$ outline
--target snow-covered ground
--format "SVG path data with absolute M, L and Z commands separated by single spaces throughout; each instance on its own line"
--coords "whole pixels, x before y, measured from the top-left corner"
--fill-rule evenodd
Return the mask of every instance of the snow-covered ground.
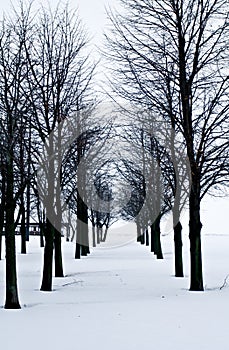
M 19 290 L 22 309 L 16 311 L 4 310 L 4 261 L 0 262 L 0 333 L 1 349 L 8 350 L 18 349 L 29 350 L 47 349 L 66 350 L 78 349 L 83 350 L 95 349 L 124 350 L 149 350 L 153 349 L 164 350 L 174 349 L 179 350 L 206 350 L 216 349 L 227 350 L 229 346 L 228 322 L 229 316 L 229 287 L 220 288 L 229 272 L 229 234 L 210 234 L 204 233 L 203 238 L 204 282 L 206 289 L 204 293 L 189 292 L 189 269 L 188 238 L 186 233 L 184 239 L 184 253 L 185 279 L 176 279 L 173 275 L 173 238 L 171 233 L 162 237 L 164 260 L 158 262 L 146 247 L 133 242 L 118 248 L 108 249 L 94 249 L 90 256 L 74 261 L 74 244 L 63 241 L 65 279 L 54 279 L 53 284 L 54 291 L 50 293 L 40 292 L 42 264 L 42 251 L 37 237 L 31 237 L 28 247 L 28 253 L 25 257 L 17 253 Z M 21 242 L 17 241 L 18 250 Z M 124 230 L 125 226 L 119 229 Z

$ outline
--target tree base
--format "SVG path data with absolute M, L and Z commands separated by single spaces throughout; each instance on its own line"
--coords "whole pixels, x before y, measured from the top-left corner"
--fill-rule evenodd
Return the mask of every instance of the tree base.
M 19 303 L 11 303 L 7 302 L 4 306 L 4 309 L 9 309 L 14 310 L 21 309 L 21 307 Z
M 52 292 L 52 289 L 48 288 L 41 287 L 40 290 L 40 291 L 45 292 Z
M 190 287 L 189 291 L 202 292 L 204 292 L 204 288 L 202 287 Z
M 177 278 L 183 278 L 184 276 L 184 274 L 182 273 L 176 273 L 175 276 Z

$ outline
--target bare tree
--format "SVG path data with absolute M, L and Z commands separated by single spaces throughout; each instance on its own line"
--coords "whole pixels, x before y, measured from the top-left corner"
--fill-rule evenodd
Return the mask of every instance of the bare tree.
M 24 179 L 18 183 L 18 174 L 17 170 L 20 166 L 17 155 L 18 148 L 18 144 L 23 127 L 22 118 L 24 119 L 28 110 L 28 104 L 23 91 L 23 86 L 26 76 L 26 64 L 23 46 L 23 38 L 17 26 L 12 19 L 6 20 L 5 17 L 1 23 L 0 34 L 0 106 L 1 116 L 0 121 L 2 153 L 2 199 L 3 213 L 5 213 L 5 231 L 6 253 L 6 297 L 5 308 L 10 309 L 15 309 L 20 308 L 17 287 L 17 275 L 15 249 L 15 211 L 17 202 L 23 195 L 24 189 L 26 185 L 26 180 Z M 4 214 L 3 214 L 1 226 L 4 219 Z

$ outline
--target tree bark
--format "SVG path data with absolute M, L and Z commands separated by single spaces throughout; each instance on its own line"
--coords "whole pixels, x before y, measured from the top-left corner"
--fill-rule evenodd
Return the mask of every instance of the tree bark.
M 44 246 L 44 240 L 45 224 L 45 213 L 43 209 L 41 212 L 40 207 L 40 203 L 38 198 L 37 205 L 37 211 L 39 224 L 40 238 L 40 247 L 43 248 Z
M 140 242 L 143 246 L 145 243 L 145 231 L 143 228 L 141 231 L 140 240 Z
M 155 253 L 154 237 L 154 227 L 152 223 L 150 227 L 151 233 L 150 231 L 151 239 L 151 252 L 154 253 Z
M 43 273 L 42 284 L 40 290 L 43 291 L 52 291 L 52 282 L 53 252 L 55 229 L 51 223 L 47 217 L 47 219 L 45 231 L 45 243 L 44 254 Z
M 198 193 L 198 189 L 195 189 L 196 186 L 193 183 L 190 195 L 190 200 L 189 202 L 190 206 L 189 213 L 190 217 L 189 226 L 190 251 L 191 272 L 190 287 L 190 291 L 204 291 L 203 282 L 202 265 L 201 242 L 201 231 L 202 225 L 200 219 L 200 201 Z
M 96 225 L 92 224 L 92 235 L 93 247 L 96 247 L 96 237 L 95 226 Z
M 141 242 L 141 228 L 139 223 L 137 220 L 136 224 L 137 228 L 137 242 Z
M 174 225 L 174 239 L 175 257 L 175 276 L 178 277 L 184 277 L 183 268 L 182 248 L 183 244 L 182 243 L 182 226 L 180 222 L 180 221 Z
M 145 232 L 146 240 L 146 246 L 149 246 L 149 236 L 148 227 Z
M 86 256 L 88 254 L 89 250 L 88 226 L 88 218 L 87 207 L 84 202 L 79 193 L 78 192 L 77 201 L 77 228 L 76 243 L 76 247 L 75 258 L 78 259 L 80 258 L 80 255 Z
M 20 309 L 20 305 L 18 296 L 17 283 L 16 253 L 15 244 L 15 236 L 14 213 L 15 211 L 14 192 L 13 158 L 12 155 L 8 154 L 7 168 L 6 187 L 6 217 L 5 232 L 6 254 L 6 294 L 5 309 Z
M 61 233 L 55 228 L 54 244 L 55 250 L 55 277 L 64 277 L 63 269 L 62 254 Z
M 163 259 L 162 249 L 161 245 L 160 234 L 160 225 L 161 215 L 159 215 L 154 222 L 152 226 L 153 231 L 154 249 L 154 254 L 156 255 L 157 259 Z
M 40 231 L 40 247 L 43 248 L 45 246 L 44 241 L 44 225 L 46 224 L 43 223 L 39 225 Z
M 86 255 L 90 254 L 89 245 L 89 241 L 88 224 L 88 211 L 87 207 L 84 202 L 82 208 L 83 212 L 83 216 L 82 231 L 82 236 L 83 236 L 81 252 L 82 256 L 88 256 Z
M 21 206 L 22 204 L 21 213 L 21 225 L 20 229 L 21 237 L 21 254 L 26 254 L 26 220 L 25 213 L 24 198 L 23 198 L 22 199 Z M 22 198 L 23 196 L 23 194 L 22 193 Z
M 75 254 L 75 259 L 80 259 L 81 257 L 81 245 L 77 242 L 76 241 Z
M 108 232 L 108 226 L 106 226 L 105 229 L 103 240 L 103 242 L 106 242 L 106 240 Z
M 100 227 L 98 223 L 97 224 L 96 229 L 97 243 L 98 244 L 100 244 Z

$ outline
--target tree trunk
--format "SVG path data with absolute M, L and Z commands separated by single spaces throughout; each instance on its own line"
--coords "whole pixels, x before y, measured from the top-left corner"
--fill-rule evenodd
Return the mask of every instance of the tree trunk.
M 78 193 L 77 204 L 77 221 L 76 244 L 75 255 L 75 259 L 80 259 L 82 254 L 82 249 L 83 233 L 84 235 L 83 228 L 83 221 L 82 204 L 82 200 L 79 194 Z
M 44 240 L 44 225 L 43 223 L 40 227 L 40 247 L 43 248 L 44 248 L 45 245 Z
M 89 249 L 88 222 L 88 210 L 87 206 L 84 201 L 86 199 L 81 197 L 82 196 L 80 195 L 85 196 L 85 173 L 80 171 L 78 171 L 77 176 L 77 184 L 78 188 L 77 193 L 77 229 L 76 248 L 76 252 L 75 257 L 77 258 L 75 259 L 80 258 L 80 254 L 83 256 L 85 256 L 90 252 Z M 82 155 L 81 154 L 82 151 L 80 146 L 78 146 L 78 163 L 80 160 Z
M 93 247 L 96 247 L 96 237 L 95 226 L 96 225 L 92 224 L 92 235 Z
M 70 240 L 70 225 L 67 225 L 66 232 L 66 242 L 69 242 Z
M 71 233 L 70 225 L 71 215 L 70 210 L 69 208 L 68 215 L 68 222 L 66 228 L 66 242 L 69 242 L 70 241 L 70 237 Z
M 36 202 L 37 213 L 39 226 L 40 240 L 40 247 L 44 248 L 44 239 L 45 221 L 45 214 L 44 210 L 41 210 L 40 205 L 40 201 L 37 193 L 37 204 Z M 29 230 L 29 222 L 26 222 L 27 229 Z
M 136 222 L 137 228 L 137 242 L 141 242 L 141 228 L 139 222 L 138 221 Z
M 190 215 L 189 228 L 190 250 L 191 270 L 190 291 L 204 291 L 203 284 L 202 264 L 201 243 L 201 231 L 202 225 L 200 219 L 200 201 L 198 193 L 198 190 L 196 190 L 195 185 L 192 185 L 190 196 L 190 202 L 189 200 L 190 209 L 189 213 Z
M 103 242 L 106 242 L 106 240 L 108 232 L 108 226 L 106 226 L 105 229 L 103 240 Z
M 53 258 L 53 249 L 54 241 L 55 229 L 49 220 L 50 219 L 47 219 L 45 231 L 45 242 L 44 255 L 43 272 L 43 276 L 42 280 L 41 291 L 52 291 L 52 278 Z
M 21 212 L 21 225 L 20 229 L 21 239 L 21 254 L 26 254 L 26 224 L 25 211 L 24 200 L 22 197 L 22 201 L 21 203 L 22 207 Z M 23 198 L 23 195 L 22 196 Z
M 76 241 L 75 255 L 75 259 L 80 259 L 81 257 L 81 245 L 77 242 Z
M 92 243 L 93 247 L 96 247 L 96 226 L 94 212 L 92 208 L 91 211 L 91 215 L 92 231 Z
M 62 256 L 61 233 L 55 228 L 54 244 L 55 250 L 55 277 L 64 277 L 63 268 Z
M 32 131 L 31 118 L 31 114 L 29 114 L 29 120 L 28 126 L 29 130 L 28 145 L 28 165 L 27 174 L 29 181 L 27 185 L 26 192 L 26 241 L 29 241 L 29 237 L 30 221 L 30 214 L 31 208 L 30 210 L 31 196 L 31 184 L 30 180 L 31 176 L 31 167 L 32 161 L 31 157 L 32 149 L 31 145 L 32 143 Z
M 142 233 L 140 237 L 141 237 L 141 240 L 140 241 L 143 246 L 145 243 L 145 231 L 146 230 L 142 229 Z
M 97 244 L 100 244 L 100 228 L 98 222 L 96 228 L 97 240 Z
M 15 211 L 14 194 L 13 162 L 13 158 L 10 154 L 7 166 L 6 189 L 6 216 L 5 233 L 6 255 L 6 294 L 5 309 L 20 309 L 17 287 L 17 275 L 16 260 L 15 237 L 14 212 Z
M 180 220 L 174 227 L 174 238 L 175 256 L 175 276 L 178 277 L 184 277 L 183 270 L 183 266 L 182 249 L 182 245 L 183 247 L 182 240 L 182 226 L 180 222 Z
M 90 254 L 89 245 L 89 241 L 88 224 L 88 213 L 87 206 L 83 203 L 83 215 L 82 232 L 83 239 L 82 242 L 82 246 L 81 250 L 82 256 L 88 256 L 86 255 Z
M 152 226 L 153 233 L 154 247 L 154 252 L 157 257 L 157 259 L 163 259 L 162 249 L 161 245 L 160 234 L 160 225 L 161 215 L 159 215 L 154 222 Z
M 81 222 L 77 217 L 76 237 L 76 241 L 75 252 L 75 259 L 80 259 L 81 257 L 81 246 L 80 241 L 81 243 L 81 236 L 80 238 L 81 232 L 81 227 L 80 229 L 81 223 Z M 78 217 L 78 214 L 77 215 Z
M 202 261 L 201 252 L 201 237 L 200 237 L 202 225 L 200 219 L 200 169 L 196 161 L 194 139 L 194 134 L 192 108 L 192 102 L 193 96 L 192 91 L 192 87 L 187 77 L 186 64 L 185 39 L 183 35 L 181 23 L 179 21 L 179 55 L 180 87 L 182 107 L 184 134 L 186 143 L 187 154 L 190 165 L 191 173 L 191 188 L 189 200 L 189 229 L 191 270 L 190 291 L 203 291 Z
M 145 232 L 146 242 L 146 246 L 149 246 L 149 236 L 148 227 Z
M 81 255 L 83 256 L 87 256 L 88 254 L 88 247 L 83 245 L 81 247 Z
M 152 223 L 150 227 L 151 233 L 151 252 L 154 253 L 155 253 L 154 238 L 154 227 Z
M 29 241 L 29 237 L 30 223 L 30 184 L 27 185 L 26 200 L 26 241 Z M 29 171 L 28 178 L 30 178 L 30 173 Z
M 103 242 L 103 234 L 104 228 L 102 224 L 100 227 L 99 233 L 100 231 L 100 242 Z
M 42 219 L 40 221 L 40 247 L 42 247 L 43 248 L 45 244 L 44 243 L 45 227 L 45 223 L 46 219 L 45 215 L 45 211 L 43 209 L 42 214 Z

